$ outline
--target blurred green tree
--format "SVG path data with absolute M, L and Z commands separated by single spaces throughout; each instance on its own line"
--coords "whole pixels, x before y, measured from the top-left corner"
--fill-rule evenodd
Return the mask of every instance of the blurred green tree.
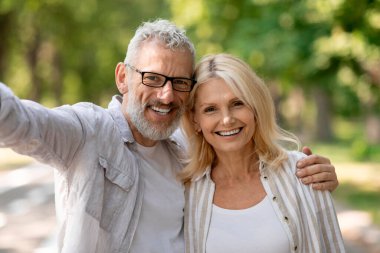
M 80 1 L 68 0 L 1 0 L 0 5 L 0 80 L 10 85 L 20 97 L 30 98 L 52 106 L 63 103 L 72 103 L 82 100 L 86 100 L 105 105 L 111 95 L 117 92 L 114 83 L 114 68 L 116 63 L 123 60 L 127 44 L 135 29 L 142 21 L 159 17 L 168 18 L 185 27 L 196 45 L 199 57 L 207 53 L 228 52 L 239 56 L 248 62 L 267 82 L 273 91 L 275 103 L 279 108 L 279 119 L 287 126 L 297 129 L 302 124 L 309 133 L 313 127 L 319 140 L 329 140 L 333 139 L 332 119 L 337 116 L 349 118 L 355 117 L 367 122 L 367 140 L 380 144 L 380 0 L 339 0 L 335 1 L 325 0 L 195 0 L 191 1 L 171 0 L 117 0 L 109 1 L 87 0 Z M 309 109 L 312 102 L 317 110 Z
M 160 17 L 167 17 L 168 9 L 162 1 L 156 0 L 135 0 L 125 1 L 119 0 L 107 1 L 85 0 L 81 1 L 69 0 L 1 0 L 0 5 L 0 30 L 2 39 L 0 41 L 0 77 L 3 82 L 9 83 L 19 96 L 39 101 L 52 106 L 63 103 L 72 103 L 82 100 L 88 100 L 98 103 L 105 103 L 116 90 L 114 83 L 114 68 L 116 63 L 123 60 L 125 56 L 120 52 L 125 52 L 130 38 L 138 25 L 143 21 Z
M 305 92 L 306 99 L 314 102 L 317 108 L 316 117 L 310 125 L 315 125 L 316 137 L 320 140 L 329 140 L 333 139 L 332 124 L 332 117 L 338 115 L 349 117 L 357 117 L 369 111 L 375 111 L 378 116 L 379 104 L 380 38 L 380 1 L 369 0 L 365 1 L 345 0 L 336 1 L 320 0 L 221 0 L 207 1 L 197 0 L 189 2 L 170 0 L 173 18 L 176 22 L 187 26 L 190 34 L 195 38 L 199 55 L 225 51 L 238 55 L 249 63 L 270 85 L 274 85 L 279 98 L 274 98 L 276 102 L 281 101 L 299 87 Z M 291 121 L 289 110 L 282 110 L 287 112 L 279 118 L 287 118 Z M 299 124 L 298 120 L 292 124 Z

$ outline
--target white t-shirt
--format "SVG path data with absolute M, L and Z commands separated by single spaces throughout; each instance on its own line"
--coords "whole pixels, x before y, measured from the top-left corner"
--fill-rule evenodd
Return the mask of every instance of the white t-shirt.
M 272 207 L 267 195 L 261 202 L 249 208 L 240 210 L 232 210 L 221 208 L 215 205 L 212 208 L 211 221 L 206 243 L 206 253 L 229 253 L 233 252 L 246 253 L 258 252 L 263 253 L 290 253 L 290 244 L 286 234 L 277 216 Z
M 154 147 L 145 147 L 137 144 L 139 152 L 142 158 L 142 164 L 140 174 L 144 183 L 144 194 L 141 214 L 137 228 L 132 243 L 130 252 L 137 253 L 173 253 L 184 252 L 183 224 L 184 206 L 185 202 L 184 195 L 184 188 L 182 183 L 175 178 L 175 170 L 179 168 L 174 168 L 167 148 L 159 141 Z

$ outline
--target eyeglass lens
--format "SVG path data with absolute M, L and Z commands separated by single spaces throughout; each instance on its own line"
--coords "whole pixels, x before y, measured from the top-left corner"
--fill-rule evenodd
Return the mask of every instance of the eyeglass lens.
M 143 75 L 142 80 L 143 84 L 153 87 L 162 87 L 169 79 L 172 83 L 173 87 L 173 89 L 181 91 L 190 91 L 192 86 L 192 81 L 191 79 L 179 78 L 173 78 L 167 77 L 163 75 L 157 74 L 156 73 L 144 72 Z

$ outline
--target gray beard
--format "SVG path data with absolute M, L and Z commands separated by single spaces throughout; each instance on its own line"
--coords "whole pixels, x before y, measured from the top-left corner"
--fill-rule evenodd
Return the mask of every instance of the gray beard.
M 127 107 L 126 111 L 129 116 L 131 122 L 142 135 L 147 138 L 155 141 L 167 139 L 178 127 L 180 122 L 181 117 L 184 112 L 184 107 L 181 107 L 176 116 L 170 123 L 165 122 L 153 123 L 146 119 L 144 114 L 144 110 L 147 106 L 147 104 L 140 104 L 140 102 L 136 100 L 134 95 L 130 92 L 128 95 Z

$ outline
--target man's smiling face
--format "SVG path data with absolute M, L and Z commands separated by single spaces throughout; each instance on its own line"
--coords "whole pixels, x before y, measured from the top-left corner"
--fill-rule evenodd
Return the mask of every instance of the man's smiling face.
M 189 92 L 182 92 L 173 90 L 171 81 L 168 81 L 163 87 L 157 88 L 147 86 L 142 83 L 141 74 L 133 70 L 129 70 L 128 85 L 128 92 L 124 98 L 127 98 L 127 105 L 126 110 L 127 114 L 127 118 L 131 126 L 132 132 L 137 131 L 139 132 L 133 135 L 141 134 L 142 136 L 151 140 L 160 140 L 169 137 L 178 126 L 182 115 L 185 109 L 185 105 L 189 96 Z M 171 77 L 178 77 L 191 78 L 193 69 L 192 54 L 187 50 L 173 50 L 165 48 L 162 44 L 154 41 L 148 41 L 143 43 L 139 54 L 132 65 L 141 72 L 152 72 L 162 74 Z

